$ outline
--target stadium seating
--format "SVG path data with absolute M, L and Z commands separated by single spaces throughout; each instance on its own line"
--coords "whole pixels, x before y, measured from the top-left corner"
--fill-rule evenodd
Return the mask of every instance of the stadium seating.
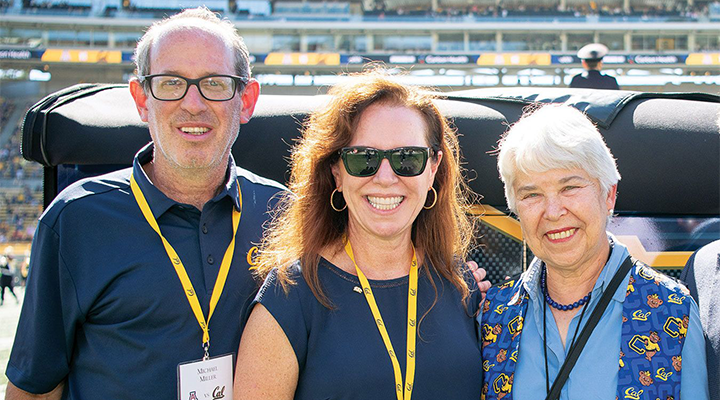
M 318 16 L 323 15 L 350 15 L 350 4 L 346 2 L 321 2 L 317 3 L 311 2 L 279 2 L 274 4 L 273 15 L 277 16 L 292 15 L 314 15 Z
M 226 15 L 230 13 L 229 4 L 228 0 L 206 0 L 202 1 L 192 0 L 132 0 L 128 9 L 130 11 L 148 13 L 158 17 L 178 12 L 185 8 L 201 6 L 202 5 L 213 11 L 222 13 Z
M 270 1 L 266 0 L 246 0 L 242 1 L 238 1 L 235 3 L 236 7 L 236 13 L 243 15 L 264 16 L 268 16 L 272 14 L 272 7 Z
M 439 0 L 435 9 L 430 0 L 390 0 L 331 2 L 324 0 L 291 1 L 247 0 L 131 0 L 127 1 L 117 0 L 94 1 L 90 0 L 24 0 L 22 8 L 26 11 L 38 13 L 58 13 L 62 12 L 85 15 L 131 17 L 159 17 L 189 7 L 204 5 L 227 16 L 246 17 L 268 17 L 307 16 L 346 16 L 352 14 L 353 10 L 362 10 L 362 15 L 372 19 L 466 17 L 476 18 L 531 19 L 584 19 L 588 16 L 596 16 L 601 19 L 644 20 L 697 20 L 701 18 L 720 19 L 720 2 L 695 1 L 692 5 L 685 1 L 676 1 L 660 4 L 651 0 L 631 0 L 627 9 L 622 1 L 601 2 L 569 1 L 563 2 L 556 0 L 502 2 L 498 5 L 495 0 L 484 0 L 469 2 L 465 0 Z M 0 11 L 10 8 L 13 2 L 9 0 L 0 0 Z M 358 3 L 352 8 L 351 3 Z M 116 14 L 118 10 L 124 11 Z
M 12 134 L 4 143 L 0 142 L 0 244 L 14 242 L 30 242 L 42 209 L 42 167 L 38 164 L 29 162 L 23 159 L 20 153 L 20 142 L 21 138 L 20 121 L 9 120 L 17 108 L 26 109 L 32 104 L 19 104 L 0 98 L 0 132 L 4 132 L 8 124 L 14 124 L 14 130 Z

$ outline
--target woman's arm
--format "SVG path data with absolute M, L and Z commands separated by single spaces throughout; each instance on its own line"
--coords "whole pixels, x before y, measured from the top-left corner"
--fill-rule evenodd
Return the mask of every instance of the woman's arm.
M 247 323 L 239 345 L 237 363 L 234 382 L 234 400 L 270 399 L 285 400 L 293 399 L 298 380 L 299 366 L 294 350 L 283 330 L 272 315 L 263 305 L 258 303 L 253 309 Z

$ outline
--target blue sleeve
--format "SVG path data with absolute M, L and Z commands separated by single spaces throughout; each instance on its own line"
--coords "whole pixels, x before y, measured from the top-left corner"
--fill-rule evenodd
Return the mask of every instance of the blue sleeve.
M 23 305 L 15 338 L 6 372 L 8 379 L 17 387 L 28 392 L 37 394 L 46 393 L 52 390 L 67 377 L 75 340 L 75 331 L 82 322 L 83 318 L 79 308 L 74 282 L 63 262 L 60 252 L 60 236 L 40 220 L 33 240 L 29 273 Z
M 309 327 L 306 321 L 310 320 L 303 312 L 303 301 L 301 292 L 305 292 L 303 287 L 305 283 L 300 273 L 293 276 L 294 284 L 289 286 L 289 290 L 287 294 L 277 279 L 277 269 L 274 269 L 267 277 L 256 297 L 251 307 L 258 303 L 262 304 L 270 313 L 283 330 L 294 350 L 300 369 L 304 367 L 307 354 Z
M 705 400 L 709 399 L 707 368 L 706 360 L 705 341 L 700 321 L 698 307 L 695 301 L 691 301 L 690 314 L 690 319 L 687 334 L 682 352 L 682 370 L 681 391 L 683 399 Z

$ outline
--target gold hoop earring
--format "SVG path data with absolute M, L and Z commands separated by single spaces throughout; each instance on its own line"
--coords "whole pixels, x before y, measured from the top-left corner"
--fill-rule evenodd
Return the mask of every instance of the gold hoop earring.
M 427 210 L 432 209 L 435 205 L 437 201 L 438 196 L 436 190 L 431 185 L 430 189 L 433 193 L 434 195 L 434 199 L 431 205 L 429 206 L 425 206 L 424 204 L 423 208 Z
M 332 209 L 337 212 L 341 212 L 347 208 L 347 203 L 345 203 L 344 207 L 340 209 L 336 208 L 336 207 L 334 204 L 334 197 L 335 193 L 341 193 L 343 192 L 339 192 L 337 188 L 332 191 L 330 198 L 330 204 Z

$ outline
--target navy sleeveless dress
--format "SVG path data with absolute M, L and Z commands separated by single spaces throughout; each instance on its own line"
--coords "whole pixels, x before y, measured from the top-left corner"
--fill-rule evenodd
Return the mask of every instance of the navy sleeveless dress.
M 355 287 L 361 287 L 357 277 L 342 270 L 325 259 L 321 259 L 318 271 L 322 287 L 335 308 L 330 310 L 318 302 L 303 278 L 298 263 L 294 266 L 291 275 L 295 282 L 287 296 L 277 281 L 275 270 L 268 276 L 255 301 L 265 306 L 283 329 L 295 352 L 299 366 L 299 380 L 294 399 L 395 399 L 394 380 L 392 365 L 365 298 Z M 482 380 L 482 364 L 475 319 L 480 297 L 478 290 L 472 291 L 466 307 L 462 303 L 460 294 L 450 282 L 433 273 L 434 289 L 427 268 L 420 268 L 418 288 L 418 330 L 415 384 L 412 396 L 413 400 L 434 399 L 477 400 L 480 396 Z M 369 281 L 396 353 L 405 355 L 408 290 L 408 276 L 391 280 Z M 404 381 L 406 358 L 398 356 Z M 477 287 L 468 273 L 469 287 Z

